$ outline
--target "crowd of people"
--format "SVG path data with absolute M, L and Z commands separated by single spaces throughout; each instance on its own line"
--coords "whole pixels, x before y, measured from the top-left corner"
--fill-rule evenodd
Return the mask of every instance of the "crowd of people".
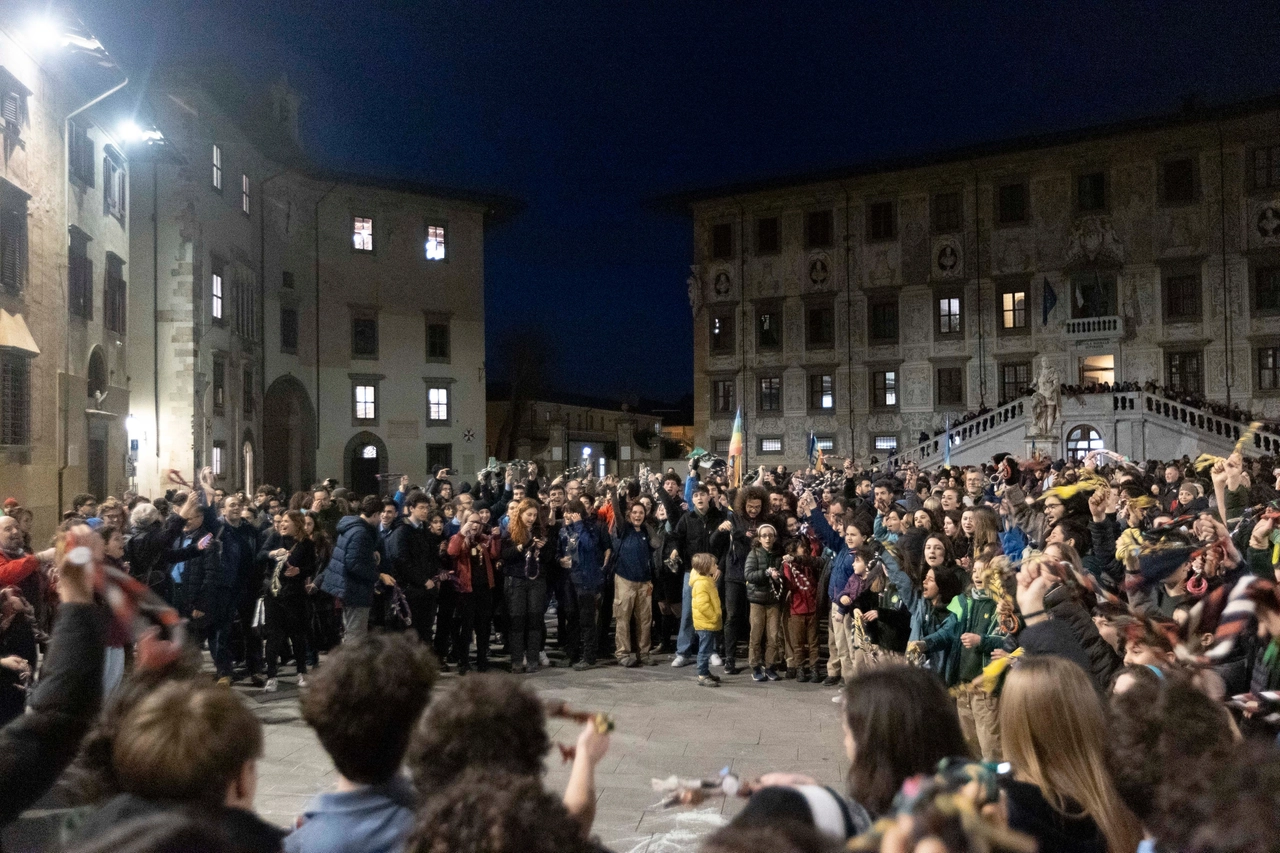
M 30 513 L 10 500 L 0 521 L 0 781 L 5 825 L 57 784 L 78 807 L 61 843 L 73 850 L 503 851 L 601 850 L 592 837 L 595 767 L 609 747 L 608 720 L 542 702 L 529 679 L 545 666 L 695 666 L 697 685 L 799 683 L 832 690 L 850 769 L 842 792 L 780 770 L 757 779 L 680 780 L 673 798 L 692 803 L 712 792 L 750 798 L 731 823 L 702 842 L 705 851 L 877 850 L 1264 851 L 1279 845 L 1280 752 L 1280 467 L 1241 455 L 1138 463 L 1103 451 L 1078 460 L 998 456 L 973 468 L 759 469 L 736 485 L 722 464 L 603 480 L 575 470 L 550 479 L 523 462 L 466 482 L 443 469 L 386 497 L 352 494 L 331 480 L 286 497 L 267 485 L 250 495 L 222 492 L 208 469 L 160 497 L 76 498 L 49 549 L 30 541 Z M 317 796 L 288 835 L 253 814 L 263 728 L 232 685 L 275 692 L 291 662 L 304 716 L 339 771 L 337 790 Z M 548 715 L 581 721 L 569 783 L 560 797 L 544 790 Z

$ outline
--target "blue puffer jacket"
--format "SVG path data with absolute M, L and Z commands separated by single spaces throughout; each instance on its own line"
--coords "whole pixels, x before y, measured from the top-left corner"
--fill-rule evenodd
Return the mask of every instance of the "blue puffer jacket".
M 902 600 L 910 613 L 910 642 L 925 639 L 943 628 L 949 620 L 955 620 L 956 616 L 947 610 L 935 608 L 914 585 L 892 554 L 887 551 L 881 556 L 890 581 L 896 587 Z M 951 648 L 940 644 L 932 651 L 926 651 L 924 667 L 938 673 L 945 680 L 959 663 L 958 654 L 951 660 L 954 653 Z
M 652 579 L 652 560 L 654 549 L 648 527 L 644 526 L 638 531 L 629 522 L 623 521 L 623 528 L 612 536 L 614 555 L 614 571 L 617 576 L 635 583 L 649 583 Z
M 560 557 L 567 556 L 571 558 L 570 577 L 575 588 L 580 592 L 597 593 L 604 585 L 603 559 L 604 546 L 599 526 L 593 522 L 589 523 L 578 521 L 561 529 L 558 553 Z
M 346 516 L 339 521 L 337 527 L 338 537 L 329 563 L 324 573 L 321 589 L 342 601 L 346 607 L 368 607 L 372 605 L 374 586 L 380 573 L 379 564 L 375 562 L 374 554 L 378 553 L 385 562 L 386 557 L 377 529 L 363 520 L 360 516 Z
M 844 536 L 834 530 L 820 511 L 815 510 L 808 516 L 807 521 L 817 534 L 822 544 L 835 553 L 831 565 L 830 579 L 828 585 L 828 599 L 834 602 L 848 583 L 853 573 L 853 555 L 845 541 Z

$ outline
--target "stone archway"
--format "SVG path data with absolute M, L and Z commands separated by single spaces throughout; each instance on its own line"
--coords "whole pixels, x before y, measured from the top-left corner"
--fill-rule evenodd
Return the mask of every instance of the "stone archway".
M 265 395 L 263 406 L 263 482 L 284 490 L 286 495 L 295 491 L 308 489 L 316 480 L 315 463 L 316 434 L 315 411 L 306 389 L 298 379 L 291 375 L 284 375 L 272 382 Z
M 356 434 L 348 441 L 344 450 L 344 475 L 342 484 L 357 496 L 372 495 L 382 495 L 382 481 L 379 475 L 388 473 L 388 456 L 386 446 L 382 439 L 372 432 L 363 431 Z

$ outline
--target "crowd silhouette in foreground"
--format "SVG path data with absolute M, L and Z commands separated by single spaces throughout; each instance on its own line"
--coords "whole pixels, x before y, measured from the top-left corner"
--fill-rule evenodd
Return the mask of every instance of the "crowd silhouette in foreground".
M 786 679 L 832 695 L 850 772 L 838 791 L 782 767 L 761 777 L 655 780 L 672 808 L 721 796 L 746 799 L 732 821 L 701 840 L 702 851 L 1189 851 L 1247 853 L 1280 849 L 1280 575 L 1280 467 L 1239 453 L 1164 461 L 1131 460 L 1103 451 L 1075 461 L 998 455 L 981 467 L 765 470 L 732 487 L 721 464 L 629 478 L 546 477 L 526 462 L 503 466 L 467 483 L 443 469 L 386 497 L 353 495 L 332 481 L 286 496 L 265 485 L 252 495 L 223 493 L 207 468 L 189 485 L 176 472 L 165 496 L 77 497 L 51 544 L 30 542 L 31 513 L 10 500 L 0 521 L 0 804 L 6 827 L 48 796 L 67 804 L 46 849 L 89 851 L 406 851 L 410 853 L 594 850 L 595 768 L 609 749 L 611 721 L 548 701 L 536 690 L 543 667 L 697 667 L 669 690 L 739 686 L 742 702 Z M 309 804 L 288 833 L 253 811 L 265 730 L 243 697 L 253 691 L 297 690 L 303 717 L 333 761 L 339 780 Z M 565 791 L 545 789 L 551 716 L 580 723 Z

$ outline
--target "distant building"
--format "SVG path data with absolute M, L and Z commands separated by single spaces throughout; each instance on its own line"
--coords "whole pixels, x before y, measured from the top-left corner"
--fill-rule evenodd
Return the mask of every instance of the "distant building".
M 1064 396 L 1062 418 L 1042 449 L 1057 453 L 1104 445 L 1145 456 L 1176 455 L 1224 432 L 1212 415 L 1227 404 L 1280 417 L 1280 96 L 1242 104 L 981 146 L 954 152 L 697 192 L 673 200 L 693 213 L 694 255 L 688 290 L 694 315 L 695 422 L 698 441 L 721 455 L 727 451 L 735 411 L 742 406 L 749 462 L 803 463 L 810 430 L 828 453 L 865 459 L 897 453 L 932 462 L 942 458 L 939 442 L 916 443 L 974 410 L 988 409 L 1002 448 L 967 444 L 969 454 L 1031 445 L 1022 401 L 1007 411 L 999 407 L 1022 396 L 1046 360 L 1068 385 L 1111 387 L 1133 382 L 1164 387 L 1182 404 L 1169 413 L 1164 393 L 1085 402 Z M 968 427 L 965 442 L 988 428 Z
M 434 465 L 477 469 L 484 461 L 484 240 L 486 224 L 517 209 L 515 201 L 405 181 L 327 172 L 312 165 L 301 150 L 297 133 L 299 98 L 283 80 L 264 92 L 246 91 L 233 74 L 186 71 L 157 72 L 149 82 L 139 111 L 165 141 L 138 152 L 132 183 L 136 267 L 129 315 L 142 345 L 132 347 L 129 369 L 136 390 L 132 405 L 139 489 L 158 492 L 170 467 L 187 472 L 209 464 L 224 487 L 252 489 L 263 481 L 293 491 L 330 475 L 359 493 L 376 493 L 387 479 L 406 472 L 419 478 Z
M 123 73 L 78 21 L 39 22 L 45 4 L 12 3 L 0 13 L 0 251 L 0 498 L 13 497 L 34 511 L 36 540 L 53 531 L 60 511 L 77 493 L 118 494 L 127 486 L 125 419 L 132 391 L 125 357 L 130 343 L 125 304 L 130 257 L 128 180 L 130 162 L 97 100 L 126 82 Z
M 489 390 L 487 447 L 490 455 L 503 462 L 517 460 L 537 462 L 543 471 L 554 477 L 573 467 L 588 467 L 597 475 L 636 476 L 643 465 L 655 472 L 663 469 L 664 460 L 689 451 L 664 428 L 663 415 L 681 421 L 680 407 L 649 401 L 628 404 L 575 394 L 550 395 L 544 399 L 517 402 L 514 412 L 509 387 L 495 386 Z M 460 469 L 460 477 L 474 476 L 474 470 Z

